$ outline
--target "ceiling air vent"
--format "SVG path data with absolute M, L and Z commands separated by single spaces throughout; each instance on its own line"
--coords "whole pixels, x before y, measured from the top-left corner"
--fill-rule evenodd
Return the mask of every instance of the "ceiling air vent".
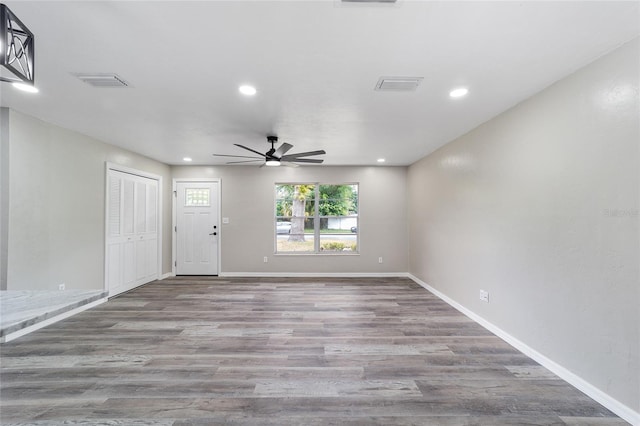
M 118 87 L 127 87 L 130 85 L 128 83 L 116 74 L 109 74 L 105 73 L 97 74 L 77 73 L 72 75 L 74 75 L 82 81 L 92 86 L 97 87 L 107 88 Z
M 380 77 L 376 85 L 375 90 L 378 91 L 413 91 L 417 89 L 423 79 L 422 77 Z

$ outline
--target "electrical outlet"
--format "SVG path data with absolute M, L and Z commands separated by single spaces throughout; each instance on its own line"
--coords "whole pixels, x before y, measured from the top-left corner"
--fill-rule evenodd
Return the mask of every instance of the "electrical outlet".
M 60 291 L 64 291 L 65 289 L 65 283 L 62 283 L 61 285 L 60 283 L 58 287 Z
M 383 263 L 383 259 L 384 258 L 380 257 L 379 256 L 378 263 L 382 264 Z
M 265 263 L 268 263 L 268 258 L 266 255 L 263 259 L 264 264 Z
M 489 295 L 488 291 L 482 290 L 480 290 L 480 294 L 479 296 L 480 300 L 488 303 L 489 301 Z

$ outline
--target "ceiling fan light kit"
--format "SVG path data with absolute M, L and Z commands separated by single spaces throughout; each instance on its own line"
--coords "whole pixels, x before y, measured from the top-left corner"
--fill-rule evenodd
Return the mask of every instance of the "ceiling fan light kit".
M 213 154 L 214 156 L 225 157 L 242 158 L 247 159 L 227 162 L 226 164 L 263 163 L 264 166 L 275 167 L 282 165 L 293 167 L 299 167 L 296 163 L 317 164 L 321 164 L 324 159 L 306 158 L 303 157 L 307 157 L 326 154 L 325 150 L 320 150 L 291 154 L 286 153 L 294 146 L 287 143 L 282 143 L 276 150 L 275 145 L 278 141 L 278 136 L 267 136 L 267 142 L 271 144 L 271 148 L 264 154 L 251 148 L 238 144 L 233 144 L 258 156 L 233 155 L 219 154 Z

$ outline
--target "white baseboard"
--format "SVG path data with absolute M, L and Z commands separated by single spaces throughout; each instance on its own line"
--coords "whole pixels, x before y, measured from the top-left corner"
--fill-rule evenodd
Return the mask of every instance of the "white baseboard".
M 562 366 L 538 352 L 524 343 L 475 313 L 466 308 L 447 296 L 411 274 L 407 274 L 408 277 L 421 286 L 494 334 L 543 366 L 617 415 L 633 425 L 640 426 L 640 413 L 620 402 Z
M 57 322 L 99 305 L 107 301 L 107 298 L 102 298 L 60 314 L 37 323 L 6 335 L 0 339 L 0 343 L 10 342 L 10 341 Z
M 171 272 L 170 272 L 163 274 L 159 279 L 159 280 L 163 280 L 167 278 L 173 277 L 176 275 Z
M 252 278 L 257 277 L 279 277 L 284 278 L 289 277 L 298 278 L 296 277 L 326 278 L 330 278 L 334 277 L 339 278 L 361 278 L 366 277 L 370 278 L 375 277 L 409 277 L 408 273 L 404 272 L 378 273 L 329 273 L 321 272 L 313 273 L 303 272 L 305 273 L 297 272 L 220 272 L 219 277 L 248 277 Z

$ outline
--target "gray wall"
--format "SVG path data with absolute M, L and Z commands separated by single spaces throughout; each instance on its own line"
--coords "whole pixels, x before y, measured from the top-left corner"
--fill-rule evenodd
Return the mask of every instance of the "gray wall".
M 629 407 L 640 412 L 640 335 L 639 224 L 639 127 L 638 82 L 639 43 L 637 39 L 548 88 L 411 166 L 408 171 L 409 227 L 409 272 L 434 288 Z M 490 304 L 479 301 L 479 289 L 490 291 Z
M 165 221 L 163 231 L 163 272 L 171 272 L 171 239 L 170 228 L 171 206 L 171 186 L 170 167 L 163 164 L 11 110 L 9 114 L 10 139 L 9 144 L 10 180 L 8 253 L 8 290 L 57 290 L 60 283 L 65 283 L 67 289 L 102 289 L 104 283 L 105 161 L 112 162 L 163 176 L 164 192 L 163 214 Z
M 213 167 L 176 166 L 172 168 L 173 178 L 221 178 L 221 204 L 222 216 L 230 218 L 230 223 L 221 225 L 221 272 L 226 273 L 392 273 L 406 272 L 408 267 L 407 253 L 406 196 L 406 167 L 333 167 L 267 168 L 232 166 Z M 360 255 L 274 255 L 274 185 L 278 182 L 359 183 L 360 233 Z M 268 264 L 262 261 L 266 255 L 269 259 Z M 383 264 L 378 263 L 378 257 L 383 257 Z

